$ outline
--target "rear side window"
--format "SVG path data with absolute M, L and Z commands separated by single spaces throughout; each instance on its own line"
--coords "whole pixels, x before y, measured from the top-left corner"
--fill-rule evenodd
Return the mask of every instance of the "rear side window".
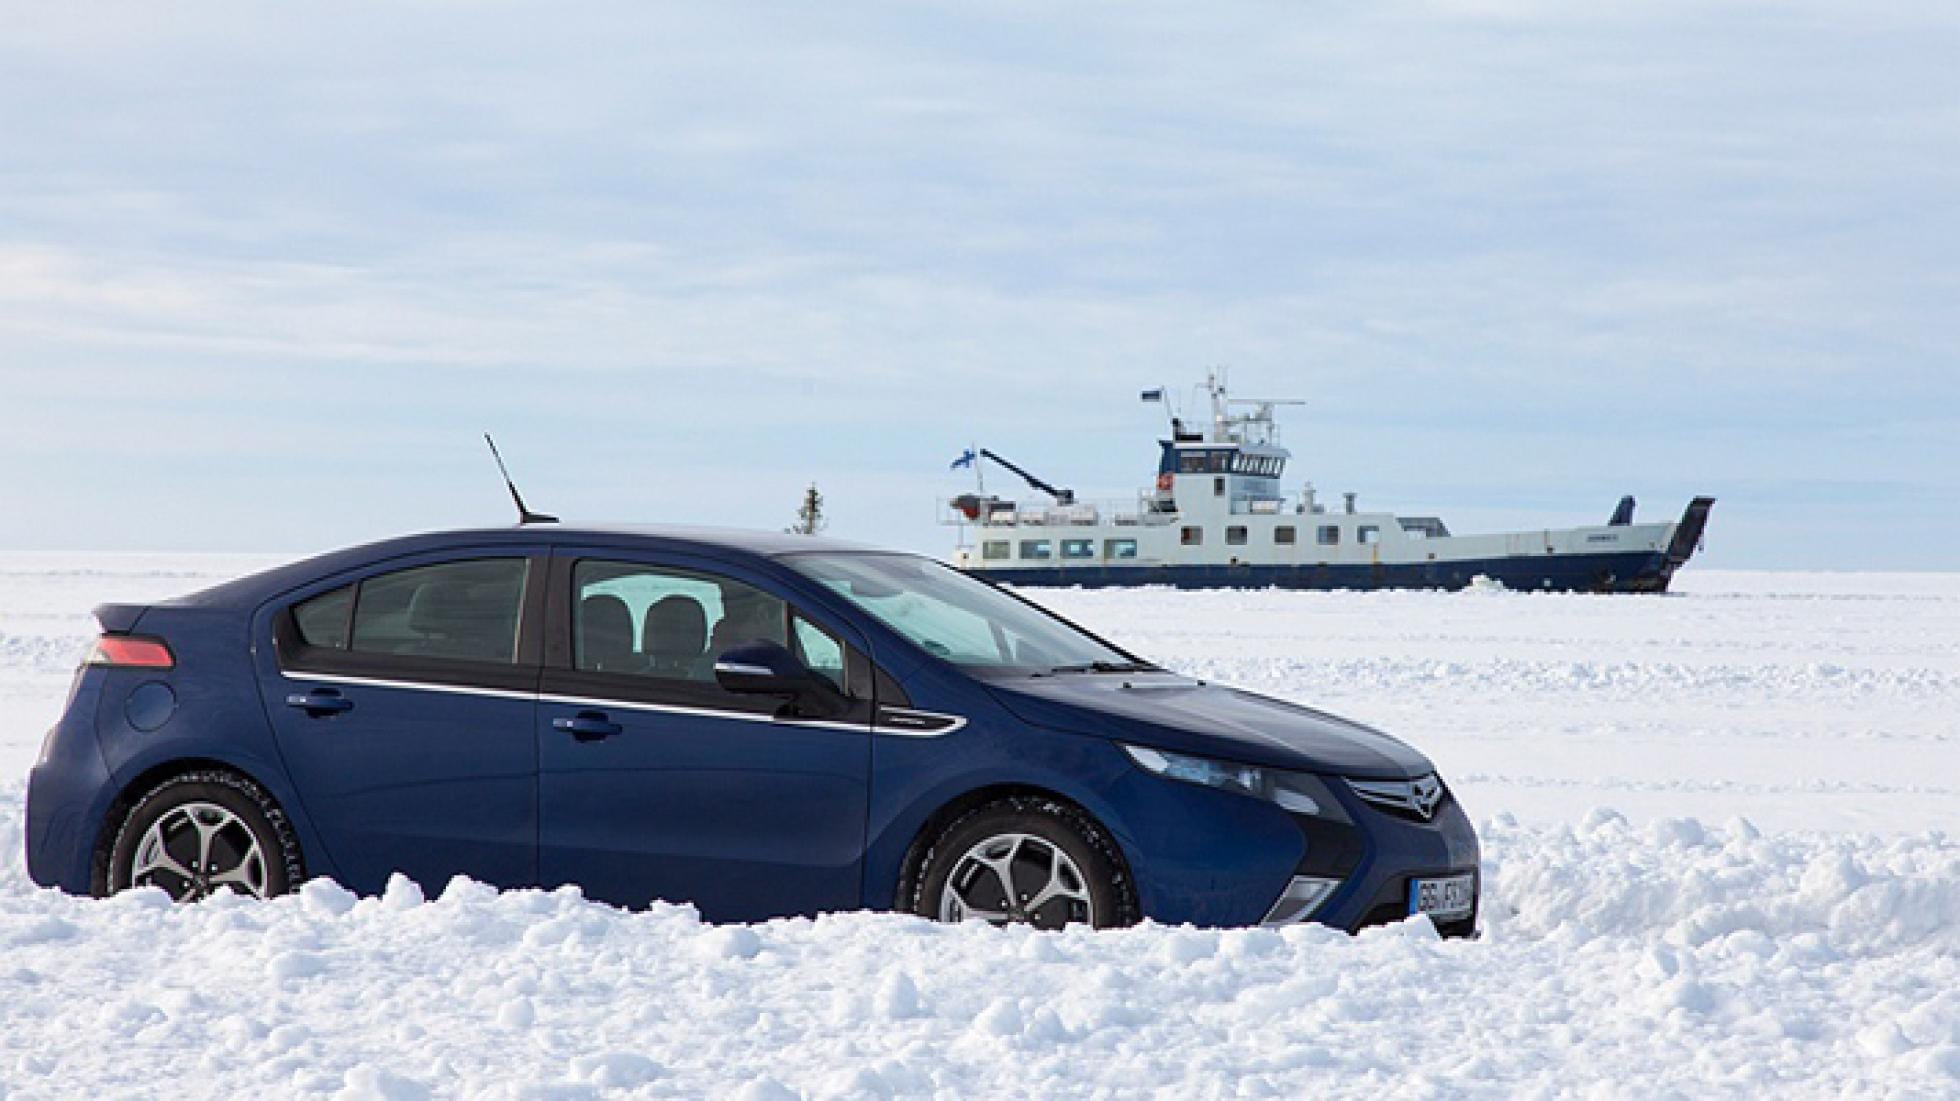
M 307 645 L 320 648 L 343 649 L 347 646 L 355 587 L 349 585 L 312 598 L 294 607 L 293 615 L 300 638 Z
M 349 648 L 355 652 L 505 663 L 514 663 L 528 561 L 520 557 L 464 561 L 414 568 L 369 578 L 361 583 L 354 604 Z

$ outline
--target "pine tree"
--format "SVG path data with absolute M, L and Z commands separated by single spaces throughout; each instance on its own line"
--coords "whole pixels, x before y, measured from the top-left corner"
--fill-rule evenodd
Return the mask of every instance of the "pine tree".
M 807 487 L 801 504 L 797 512 L 797 522 L 785 530 L 793 534 L 816 535 L 827 527 L 827 521 L 823 515 L 823 498 L 814 482 Z

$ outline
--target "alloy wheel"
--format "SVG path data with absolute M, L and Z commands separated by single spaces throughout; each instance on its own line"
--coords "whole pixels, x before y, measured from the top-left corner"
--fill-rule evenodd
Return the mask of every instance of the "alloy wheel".
M 1076 862 L 1058 845 L 1044 837 L 1027 833 L 1006 833 L 982 839 L 959 857 L 941 893 L 938 916 L 944 921 L 984 920 L 995 925 L 1029 924 L 1042 929 L 1058 929 L 1069 924 L 1095 925 L 1094 905 L 1087 882 Z
M 197 901 L 224 890 L 260 898 L 267 897 L 267 864 L 257 836 L 235 812 L 211 802 L 187 802 L 168 809 L 149 826 L 133 853 L 129 886 L 157 886 L 179 902 Z

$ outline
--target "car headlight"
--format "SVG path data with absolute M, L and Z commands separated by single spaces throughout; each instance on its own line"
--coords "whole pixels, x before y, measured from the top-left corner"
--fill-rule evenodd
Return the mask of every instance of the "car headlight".
M 1133 761 L 1147 772 L 1169 779 L 1230 791 L 1271 802 L 1290 812 L 1339 821 L 1349 821 L 1346 813 L 1325 783 L 1312 774 L 1272 769 L 1171 752 L 1149 747 L 1125 744 L 1123 748 Z

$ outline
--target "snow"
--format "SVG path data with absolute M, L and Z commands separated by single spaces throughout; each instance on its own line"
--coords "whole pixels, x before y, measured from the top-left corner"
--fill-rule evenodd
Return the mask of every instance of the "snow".
M 0 1097 L 189 1094 L 395 1098 L 1063 1096 L 1067 1097 L 1530 1096 L 1952 1096 L 1960 1092 L 1960 845 L 1951 837 L 1960 771 L 1960 576 L 1689 573 L 1668 599 L 1520 594 L 1061 592 L 1031 594 L 1167 665 L 1362 717 L 1406 736 L 1434 756 L 1477 817 L 1487 856 L 1485 937 L 1445 943 L 1420 921 L 1349 937 L 1319 928 L 1031 933 L 859 914 L 714 928 L 680 905 L 624 914 L 564 891 L 500 893 L 460 880 L 430 898 L 403 879 L 369 899 L 320 881 L 271 904 L 229 900 L 178 909 L 150 891 L 95 902 L 33 889 L 20 864 L 20 784 L 91 632 L 90 605 L 180 592 L 268 561 L 194 556 L 0 556 L 0 927 Z

